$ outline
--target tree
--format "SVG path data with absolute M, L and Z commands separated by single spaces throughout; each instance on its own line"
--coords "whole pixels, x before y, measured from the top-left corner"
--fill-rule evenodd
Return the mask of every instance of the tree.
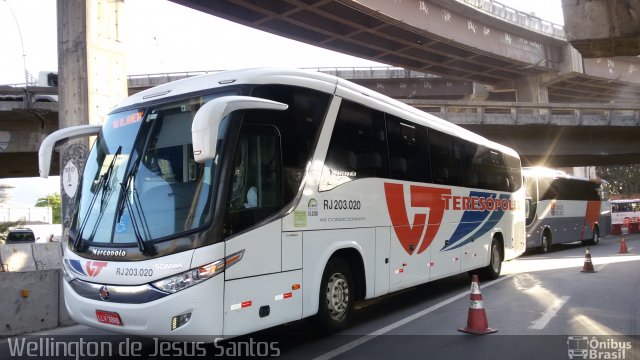
M 59 193 L 54 193 L 50 194 L 43 198 L 39 198 L 36 202 L 35 207 L 51 207 L 53 216 L 53 224 L 61 224 L 61 197 Z
M 636 164 L 634 165 L 602 166 L 596 167 L 596 172 L 597 176 L 609 182 L 612 194 L 622 194 L 628 196 L 640 193 L 640 164 Z

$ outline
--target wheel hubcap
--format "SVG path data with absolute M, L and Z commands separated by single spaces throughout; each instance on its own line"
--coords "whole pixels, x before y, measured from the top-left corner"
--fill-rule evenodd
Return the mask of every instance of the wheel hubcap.
M 326 303 L 329 314 L 334 320 L 340 320 L 346 312 L 349 301 L 349 290 L 347 281 L 343 274 L 337 273 L 332 275 L 328 283 L 326 291 Z

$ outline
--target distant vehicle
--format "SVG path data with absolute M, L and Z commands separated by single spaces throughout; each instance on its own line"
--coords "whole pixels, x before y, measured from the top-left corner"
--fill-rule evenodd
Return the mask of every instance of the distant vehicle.
M 537 248 L 544 253 L 548 252 L 554 244 L 568 243 L 581 241 L 586 245 L 596 245 L 601 237 L 609 234 L 611 226 L 611 217 L 609 185 L 607 181 L 575 177 L 558 170 L 536 167 L 531 168 L 523 168 L 523 175 L 525 179 L 526 203 L 527 249 Z
M 640 231 L 640 199 L 632 199 L 628 200 L 615 200 L 611 201 L 612 221 L 612 232 L 614 235 L 618 235 L 622 233 L 622 226 L 624 225 L 628 230 L 631 233 Z
M 38 86 L 58 87 L 58 75 L 57 71 L 40 71 L 38 75 Z
M 9 231 L 6 240 L 6 244 L 29 243 L 35 243 L 35 238 L 34 234 L 32 230 L 27 228 L 17 228 Z

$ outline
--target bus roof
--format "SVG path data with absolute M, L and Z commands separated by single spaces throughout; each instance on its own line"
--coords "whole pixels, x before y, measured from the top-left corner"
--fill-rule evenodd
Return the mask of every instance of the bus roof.
M 619 199 L 617 200 L 611 200 L 611 203 L 619 204 L 630 203 L 640 203 L 640 199 Z
M 562 178 L 579 180 L 592 182 L 600 184 L 601 183 L 609 183 L 603 179 L 592 179 L 568 174 L 561 170 L 551 168 L 541 167 L 523 167 L 522 172 L 524 176 L 547 177 L 554 178 Z
M 234 70 L 191 77 L 171 82 L 138 92 L 119 103 L 112 111 L 116 112 L 123 108 L 127 108 L 152 101 L 179 96 L 185 94 L 232 85 L 251 84 L 280 84 L 306 87 L 329 93 L 336 94 L 342 97 L 371 107 L 378 110 L 405 117 L 416 123 L 462 138 L 481 144 L 517 158 L 520 158 L 516 151 L 508 147 L 492 141 L 468 130 L 384 95 L 349 81 L 335 76 L 319 72 L 299 69 L 267 68 L 255 68 L 251 69 Z

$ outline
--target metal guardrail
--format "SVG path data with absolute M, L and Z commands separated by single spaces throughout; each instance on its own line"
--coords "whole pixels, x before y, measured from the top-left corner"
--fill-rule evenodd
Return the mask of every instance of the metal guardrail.
M 400 101 L 457 124 L 485 124 L 518 125 L 543 124 L 577 126 L 640 126 L 640 104 L 606 104 L 548 103 L 544 104 L 519 102 L 493 102 L 424 100 L 414 99 L 399 99 Z
M 542 34 L 566 41 L 566 35 L 563 26 L 551 22 L 519 10 L 513 8 L 493 0 L 456 0 L 459 2 L 466 4 L 483 12 L 488 15 L 496 17 L 511 23 Z
M 406 69 L 399 67 L 310 67 L 301 69 L 321 72 L 347 79 L 368 79 L 375 78 L 380 79 L 403 78 L 441 78 L 439 76 Z M 206 71 L 198 71 L 176 72 L 128 75 L 128 81 L 138 81 L 146 79 L 155 84 L 160 80 L 164 78 L 168 81 L 200 75 L 213 74 L 227 70 L 210 70 Z

